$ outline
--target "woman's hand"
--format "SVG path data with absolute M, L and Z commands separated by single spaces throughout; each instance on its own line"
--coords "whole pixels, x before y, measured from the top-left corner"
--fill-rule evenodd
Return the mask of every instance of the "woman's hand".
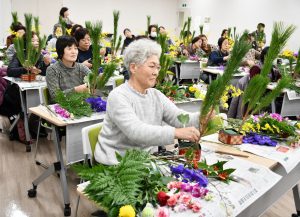
M 74 87 L 75 92 L 88 92 L 89 90 L 86 84 L 84 84 Z
M 81 63 L 89 68 L 93 67 L 92 66 L 91 62 L 90 64 L 89 61 L 90 60 L 86 60 L 83 62 Z
M 36 75 L 42 72 L 41 71 L 41 70 L 37 68 L 34 66 L 35 67 L 31 67 L 29 70 L 32 74 L 36 74 Z
M 48 66 L 51 62 L 51 57 L 49 55 L 45 55 L 43 58 L 43 60 L 46 66 Z
M 185 128 L 176 128 L 175 131 L 175 137 L 176 139 L 189 140 L 191 142 L 198 142 L 200 139 L 200 134 L 199 130 L 194 127 L 189 127 Z

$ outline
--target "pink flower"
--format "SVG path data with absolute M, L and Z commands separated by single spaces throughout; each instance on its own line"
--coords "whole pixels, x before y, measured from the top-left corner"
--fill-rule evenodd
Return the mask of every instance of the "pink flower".
M 192 207 L 192 211 L 196 213 L 196 212 L 200 212 L 201 208 L 201 206 L 199 202 L 194 202 L 196 203 L 193 203 Z
M 180 189 L 182 184 L 182 182 L 181 182 L 172 181 L 168 183 L 167 186 L 168 189 L 174 189 L 172 188 Z
M 280 122 L 284 119 L 283 118 L 280 114 L 275 113 L 271 113 L 270 116 L 272 118 Z
M 177 196 L 175 195 L 171 196 L 167 201 L 167 205 L 171 207 L 174 207 L 176 205 L 177 201 Z
M 182 197 L 180 199 L 181 202 L 186 205 L 189 204 L 192 198 L 192 196 L 188 194 L 186 194 L 182 195 Z
M 160 217 L 169 217 L 170 215 L 170 214 L 167 208 L 160 207 L 158 210 L 157 215 L 155 216 Z
M 182 183 L 181 188 L 183 191 L 187 192 L 191 192 L 193 188 L 189 183 Z
M 179 205 L 174 207 L 174 211 L 177 212 L 183 212 L 187 210 L 187 206 L 183 204 L 179 204 Z
M 192 192 L 191 192 L 193 197 L 199 198 L 199 197 L 203 198 L 208 192 L 208 190 L 206 188 L 197 186 L 194 186 Z

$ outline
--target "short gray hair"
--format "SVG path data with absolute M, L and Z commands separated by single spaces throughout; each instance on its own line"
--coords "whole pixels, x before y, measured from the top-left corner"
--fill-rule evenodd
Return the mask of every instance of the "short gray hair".
M 158 43 L 153 41 L 149 39 L 139 39 L 139 40 L 132 42 L 125 50 L 124 60 L 124 64 L 127 70 L 130 72 L 130 71 L 129 67 L 131 63 L 134 63 L 138 65 L 145 63 L 148 58 L 154 55 L 160 57 L 162 51 L 161 47 Z

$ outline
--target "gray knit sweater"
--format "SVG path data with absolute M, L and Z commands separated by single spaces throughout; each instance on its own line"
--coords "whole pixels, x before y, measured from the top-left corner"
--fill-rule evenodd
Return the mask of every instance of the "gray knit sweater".
M 47 68 L 46 75 L 46 80 L 51 99 L 51 102 L 53 102 L 55 97 L 55 93 L 57 89 L 59 89 L 66 93 L 73 91 L 74 91 L 74 87 L 75 87 L 84 83 L 83 81 L 85 76 L 91 71 L 87 67 L 80 63 L 75 62 L 73 67 L 69 68 L 64 65 L 60 59 L 59 61 Z
M 137 148 L 149 151 L 154 146 L 162 146 L 174 143 L 175 133 L 175 127 L 183 127 L 177 119 L 178 115 L 186 112 L 177 108 L 175 104 L 159 91 L 150 87 L 145 95 L 136 92 L 128 83 L 125 83 L 113 90 L 110 94 L 107 101 L 107 110 L 102 129 L 98 137 L 98 142 L 95 151 L 95 158 L 98 162 L 109 165 L 117 164 L 118 162 L 115 156 L 116 151 L 122 155 L 124 155 L 126 150 L 132 148 Z M 189 126 L 199 127 L 199 113 L 191 113 Z M 169 124 L 163 126 L 163 122 Z

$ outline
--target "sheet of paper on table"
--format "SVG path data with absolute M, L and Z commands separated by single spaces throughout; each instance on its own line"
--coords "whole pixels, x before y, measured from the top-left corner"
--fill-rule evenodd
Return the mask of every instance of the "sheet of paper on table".
M 208 201 L 201 199 L 193 198 L 194 201 L 199 201 L 202 207 L 200 213 L 194 213 L 190 210 L 183 212 L 175 212 L 169 208 L 170 216 L 175 217 L 180 217 L 184 216 L 195 217 L 203 216 L 208 217 L 226 217 L 235 216 L 239 214 L 261 196 L 274 186 L 281 178 L 281 176 L 276 174 L 266 167 L 258 165 L 242 159 L 231 157 L 229 160 L 227 156 L 223 156 L 227 159 L 222 159 L 222 155 L 217 155 L 211 152 L 206 154 L 205 158 L 209 164 L 217 162 L 217 160 L 228 160 L 230 161 L 223 166 L 226 168 L 235 168 L 236 170 L 233 174 L 236 181 L 232 181 L 228 184 L 215 180 L 217 181 L 210 180 L 208 186 L 209 192 L 212 196 L 212 200 Z M 78 186 L 78 190 L 82 192 L 88 183 L 84 183 L 79 185 Z
M 241 150 L 245 151 L 270 159 L 274 160 L 278 162 L 283 166 L 287 173 L 288 173 L 298 165 L 300 157 L 300 148 L 293 148 L 288 146 L 282 145 L 278 145 L 275 147 L 263 146 L 259 145 L 247 144 L 243 144 L 239 146 Z

